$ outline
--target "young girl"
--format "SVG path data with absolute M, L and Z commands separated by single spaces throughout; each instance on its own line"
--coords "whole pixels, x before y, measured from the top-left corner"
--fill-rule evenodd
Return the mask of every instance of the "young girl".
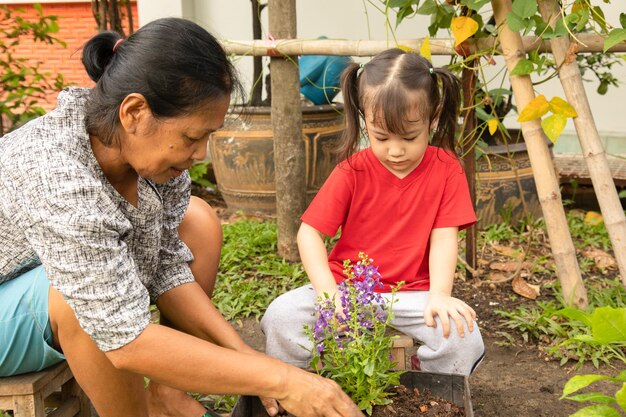
M 311 343 L 303 331 L 303 324 L 314 325 L 314 303 L 322 294 L 337 295 L 337 284 L 344 280 L 343 261 L 348 258 L 356 262 L 360 251 L 367 253 L 379 268 L 387 301 L 392 286 L 402 280 L 405 284 L 395 296 L 393 326 L 421 343 L 413 366 L 426 371 L 469 375 L 484 355 L 484 345 L 476 323 L 474 310 L 462 301 L 451 296 L 457 253 L 458 231 L 471 225 L 476 221 L 465 175 L 454 149 L 454 142 L 460 97 L 459 80 L 445 68 L 432 68 L 429 61 L 416 54 L 393 48 L 378 55 L 365 65 L 352 64 L 343 72 L 341 84 L 345 106 L 346 127 L 341 150 L 345 160 L 337 166 L 302 217 L 302 224 L 298 234 L 298 245 L 303 264 L 312 283 L 282 295 L 272 302 L 260 324 L 267 337 L 266 353 L 300 367 L 309 366 Z M 328 256 L 323 241 L 324 236 L 334 236 L 340 227 L 342 235 Z M 363 117 L 370 146 L 358 152 L 361 128 Z

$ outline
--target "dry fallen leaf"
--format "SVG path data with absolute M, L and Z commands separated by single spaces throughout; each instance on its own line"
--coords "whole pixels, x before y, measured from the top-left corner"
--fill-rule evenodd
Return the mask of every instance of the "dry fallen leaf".
M 540 287 L 537 285 L 528 284 L 521 276 L 518 276 L 512 280 L 512 288 L 515 293 L 519 295 L 529 299 L 534 300 L 539 296 L 540 292 Z
M 423 413 L 427 412 L 429 408 L 426 404 L 421 404 L 419 407 L 420 412 Z
M 503 282 L 508 280 L 508 277 L 504 274 L 500 272 L 490 272 L 488 275 L 488 281 L 497 282 Z
M 603 271 L 607 269 L 613 269 L 618 268 L 614 257 L 606 252 L 598 248 L 588 248 L 590 249 L 583 250 L 582 253 L 585 257 L 592 259 L 598 268 Z
M 493 262 L 488 266 L 493 270 L 503 271 L 508 272 L 513 272 L 517 271 L 521 263 L 521 269 L 530 269 L 532 265 L 530 262 Z
M 510 257 L 516 259 L 520 257 L 521 255 L 520 251 L 511 247 L 502 245 L 494 244 L 491 245 L 491 246 L 493 250 L 494 250 L 502 255 Z

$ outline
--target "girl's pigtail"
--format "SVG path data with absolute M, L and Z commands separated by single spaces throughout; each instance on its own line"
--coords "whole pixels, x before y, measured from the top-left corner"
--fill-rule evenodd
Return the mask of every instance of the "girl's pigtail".
M 437 122 L 437 126 L 432 141 L 433 145 L 437 146 L 449 151 L 458 156 L 456 149 L 456 135 L 459 111 L 459 107 L 461 102 L 461 84 L 458 78 L 451 73 L 448 69 L 442 68 L 435 68 L 433 76 L 440 80 L 442 93 L 440 103 L 435 111 Z
M 347 159 L 357 151 L 361 132 L 361 125 L 360 121 L 361 113 L 359 102 L 359 98 L 358 85 L 360 64 L 356 63 L 351 63 L 342 72 L 340 84 L 343 97 L 344 105 L 345 130 L 343 131 L 337 151 L 340 160 Z

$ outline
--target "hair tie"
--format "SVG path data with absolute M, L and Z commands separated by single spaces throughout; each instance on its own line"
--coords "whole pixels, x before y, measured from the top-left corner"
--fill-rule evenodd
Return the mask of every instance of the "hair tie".
M 121 38 L 117 40 L 112 49 L 113 52 L 115 53 L 120 43 L 122 43 L 124 40 L 124 38 Z
M 433 67 L 429 67 L 429 74 L 432 75 L 434 74 L 434 70 Z

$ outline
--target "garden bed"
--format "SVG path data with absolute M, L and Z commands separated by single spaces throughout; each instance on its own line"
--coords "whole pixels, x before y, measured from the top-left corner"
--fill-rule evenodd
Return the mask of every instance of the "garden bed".
M 497 310 L 512 312 L 519 308 L 529 313 L 541 303 L 555 302 L 552 287 L 558 283 L 547 238 L 541 228 L 512 232 L 508 225 L 502 224 L 482 233 L 479 249 L 479 275 L 472 279 L 465 279 L 465 274 L 459 271 L 454 288 L 454 295 L 464 300 L 477 312 L 479 325 L 485 342 L 486 354 L 484 361 L 470 378 L 473 412 L 480 417 L 566 417 L 580 409 L 582 405 L 571 401 L 559 400 L 564 384 L 575 374 L 591 373 L 614 376 L 619 370 L 601 363 L 597 369 L 589 361 L 577 369 L 575 360 L 570 360 L 560 366 L 559 359 L 547 354 L 554 342 L 545 336 L 534 337 L 528 328 L 536 324 L 532 315 L 521 316 L 521 324 L 515 329 L 505 326 Z M 616 300 L 617 294 L 612 286 L 617 276 L 616 267 L 605 264 L 597 249 L 610 254 L 607 233 L 592 225 L 595 214 L 577 210 L 568 210 L 571 231 L 577 250 L 584 281 L 588 289 L 596 289 L 596 293 Z M 232 320 L 234 327 L 251 346 L 263 351 L 265 340 L 256 317 L 254 313 L 249 317 L 237 317 Z M 519 274 L 526 283 L 540 289 L 535 301 L 515 293 L 512 278 L 518 262 L 524 263 Z M 240 219 L 238 215 L 228 212 L 218 196 L 207 198 L 217 210 L 224 223 L 232 223 Z M 261 270 L 254 272 L 256 281 L 265 279 Z M 267 276 L 268 280 L 276 284 L 276 276 Z M 259 260 L 250 260 L 256 265 L 260 265 Z M 614 362 L 614 366 L 624 366 Z

